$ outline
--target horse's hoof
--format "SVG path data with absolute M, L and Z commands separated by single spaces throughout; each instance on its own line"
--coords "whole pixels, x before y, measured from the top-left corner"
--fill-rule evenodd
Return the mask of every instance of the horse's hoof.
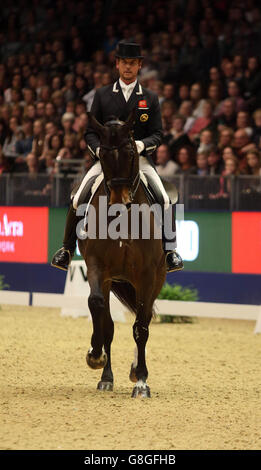
M 86 359 L 86 361 L 89 367 L 93 369 L 99 369 L 104 368 L 107 363 L 107 354 L 103 351 L 99 358 L 95 358 L 92 353 L 92 349 L 90 349 L 87 354 Z
M 149 398 L 151 397 L 150 390 L 149 386 L 145 384 L 141 386 L 135 386 L 132 393 L 132 398 L 139 398 L 137 397 L 144 398 Z
M 112 382 L 104 381 L 100 381 L 97 386 L 97 389 L 103 391 L 113 391 L 113 384 Z
M 134 364 L 131 364 L 131 368 L 129 376 L 130 381 L 135 382 L 133 383 L 137 383 L 138 380 L 136 376 L 136 368 L 132 365 Z

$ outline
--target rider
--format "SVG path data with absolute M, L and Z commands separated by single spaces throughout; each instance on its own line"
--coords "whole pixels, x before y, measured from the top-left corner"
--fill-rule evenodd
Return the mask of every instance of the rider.
M 137 115 L 134 127 L 134 136 L 138 152 L 140 156 L 140 168 L 146 176 L 152 187 L 159 191 L 164 200 L 164 207 L 168 208 L 170 200 L 156 171 L 152 160 L 150 156 L 161 143 L 163 134 L 160 109 L 157 95 L 150 90 L 143 88 L 137 79 L 138 73 L 142 65 L 142 58 L 140 45 L 133 43 L 119 42 L 116 51 L 116 64 L 120 77 L 114 84 L 97 89 L 92 106 L 91 112 L 101 124 L 108 122 L 112 115 L 117 116 L 121 121 L 125 121 L 135 106 Z M 102 171 L 99 159 L 99 138 L 93 129 L 89 126 L 86 133 L 86 139 L 89 151 L 96 162 L 86 174 L 74 197 L 68 212 L 63 243 L 63 247 L 55 253 L 51 264 L 59 269 L 67 270 L 73 256 L 77 239 L 76 228 L 78 221 L 75 210 L 81 194 L 90 178 L 99 175 Z M 166 256 L 167 272 L 176 271 L 183 269 L 182 259 L 175 249 L 169 250 L 169 240 L 164 239 L 164 229 L 163 231 L 163 246 Z M 176 246 L 176 240 L 172 239 L 171 247 Z M 173 221 L 175 226 L 175 217 L 173 212 Z

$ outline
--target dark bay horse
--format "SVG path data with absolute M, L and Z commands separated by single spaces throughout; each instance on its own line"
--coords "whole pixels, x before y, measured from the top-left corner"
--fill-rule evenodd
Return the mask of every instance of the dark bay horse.
M 99 237 L 99 227 L 102 223 L 100 219 L 95 219 L 97 237 L 92 239 L 79 240 L 79 249 L 86 263 L 88 280 L 90 287 L 90 293 L 88 303 L 93 323 L 93 332 L 91 340 L 91 347 L 87 354 L 87 364 L 94 369 L 103 368 L 102 376 L 97 388 L 101 390 L 113 390 L 113 375 L 111 367 L 111 344 L 113 339 L 114 327 L 110 312 L 109 297 L 111 291 L 137 316 L 133 328 L 133 334 L 136 345 L 136 352 L 134 361 L 131 366 L 130 380 L 137 383 L 133 390 L 132 397 L 150 397 L 150 390 L 146 382 L 148 375 L 145 356 L 145 348 L 149 333 L 149 326 L 153 313 L 153 304 L 158 295 L 165 280 L 166 274 L 165 258 L 161 239 L 157 239 L 153 236 L 154 216 L 150 211 L 148 219 L 150 235 L 146 240 L 141 237 L 131 239 L 131 208 L 133 204 L 146 204 L 149 212 L 149 207 L 145 192 L 140 182 L 139 163 L 139 157 L 131 130 L 134 125 L 134 110 L 125 123 L 118 120 L 113 120 L 103 126 L 89 113 L 90 124 L 100 137 L 100 161 L 104 176 L 104 184 L 101 184 L 92 201 L 92 205 L 99 213 L 99 200 L 101 196 L 108 201 L 108 208 L 115 204 L 122 204 L 127 214 L 128 226 L 127 237 L 118 239 Z

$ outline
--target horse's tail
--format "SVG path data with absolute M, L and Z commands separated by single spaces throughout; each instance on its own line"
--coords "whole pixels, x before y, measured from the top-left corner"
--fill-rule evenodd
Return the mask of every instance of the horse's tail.
M 136 292 L 133 286 L 129 283 L 125 281 L 113 281 L 111 285 L 111 290 L 120 301 L 133 313 L 137 315 L 137 314 Z M 156 313 L 153 305 L 152 310 L 152 316 L 155 317 Z
M 130 283 L 123 281 L 113 281 L 111 287 L 112 291 L 115 295 L 129 310 L 135 314 L 137 314 L 136 293 L 134 288 Z

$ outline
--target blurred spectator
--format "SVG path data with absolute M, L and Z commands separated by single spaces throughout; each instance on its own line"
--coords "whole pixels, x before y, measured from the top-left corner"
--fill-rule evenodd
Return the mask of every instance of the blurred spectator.
M 74 114 L 66 112 L 67 113 L 63 114 L 61 121 L 63 129 L 64 135 L 70 135 L 74 133 L 75 133 L 73 126 L 75 118 Z
M 20 128 L 18 125 L 18 121 L 16 117 L 11 117 L 9 122 L 9 126 L 2 148 L 2 153 L 11 171 L 14 169 L 15 164 L 15 160 L 18 156 L 18 154 L 16 148 L 16 144 L 18 140 L 18 134 L 20 130 Z
M 17 157 L 15 160 L 15 166 L 14 170 L 17 171 L 26 171 L 26 156 L 30 153 L 32 149 L 33 137 L 33 123 L 31 119 L 26 117 L 23 118 L 22 127 L 22 133 L 21 137 L 16 143 L 16 147 Z
M 203 105 L 202 110 L 202 117 L 198 117 L 194 122 L 191 128 L 188 133 L 189 137 L 193 140 L 199 137 L 201 131 L 206 128 L 210 126 L 213 122 L 214 118 L 213 117 L 213 106 L 211 101 L 210 100 L 206 100 Z
M 261 177 L 261 156 L 260 152 L 256 150 L 252 150 L 252 151 L 247 152 L 246 156 L 247 164 L 247 172 L 248 174 L 257 176 Z
M 228 98 L 224 101 L 222 108 L 222 111 L 218 118 L 218 127 L 220 131 L 223 127 L 228 127 L 234 129 L 235 129 L 236 125 L 236 107 L 234 99 Z
M 254 113 L 253 115 L 254 121 L 253 131 L 253 135 L 252 137 L 253 141 L 260 150 L 261 148 L 261 109 L 257 109 Z
M 193 172 L 193 173 L 201 176 L 205 176 L 208 175 L 209 171 L 208 170 L 208 152 L 206 151 L 198 151 L 196 157 L 196 167 Z
M 184 147 L 180 148 L 177 154 L 176 160 L 179 165 L 179 168 L 176 173 L 179 174 L 192 174 L 195 170 L 194 156 L 193 151 L 191 147 L 185 146 L 187 147 Z
M 226 147 L 231 145 L 233 140 L 234 134 L 233 130 L 231 128 L 223 127 L 219 133 L 218 142 L 218 147 L 221 151 Z
M 203 94 L 202 87 L 201 83 L 197 82 L 192 85 L 190 91 L 190 100 L 192 101 L 193 111 L 192 115 L 196 118 L 204 116 L 203 115 L 203 107 L 205 100 L 201 98 Z
M 96 90 L 102 86 L 102 74 L 99 72 L 95 72 L 93 75 L 94 86 L 87 94 L 83 96 L 83 100 L 86 104 L 86 110 L 89 111 L 90 111 L 91 107 L 94 97 Z
M 187 134 L 184 133 L 184 127 L 186 119 L 181 115 L 179 114 L 175 114 L 172 121 L 172 126 L 169 132 L 166 136 L 164 140 L 167 144 L 169 148 L 171 156 L 175 156 L 179 148 L 183 146 L 190 145 L 190 140 L 187 135 Z
M 44 125 L 42 120 L 38 119 L 34 121 L 33 130 L 33 136 L 32 153 L 35 157 L 37 161 L 42 154 L 43 150 L 45 134 L 44 133 Z
M 209 173 L 211 175 L 221 174 L 222 170 L 222 162 L 220 153 L 218 149 L 214 147 L 207 153 L 207 159 L 208 163 Z
M 173 161 L 170 159 L 170 155 L 168 147 L 166 144 L 162 144 L 157 148 L 156 155 L 156 168 L 158 173 L 162 180 L 168 182 L 172 183 L 174 182 L 174 178 L 173 178 L 179 167 L 178 167 L 177 163 Z
M 204 129 L 206 130 L 201 131 L 200 136 L 200 140 L 198 150 L 199 152 L 204 151 L 209 151 L 211 148 L 213 144 L 213 139 L 212 141 L 213 135 L 213 134 L 211 130 L 210 130 Z

